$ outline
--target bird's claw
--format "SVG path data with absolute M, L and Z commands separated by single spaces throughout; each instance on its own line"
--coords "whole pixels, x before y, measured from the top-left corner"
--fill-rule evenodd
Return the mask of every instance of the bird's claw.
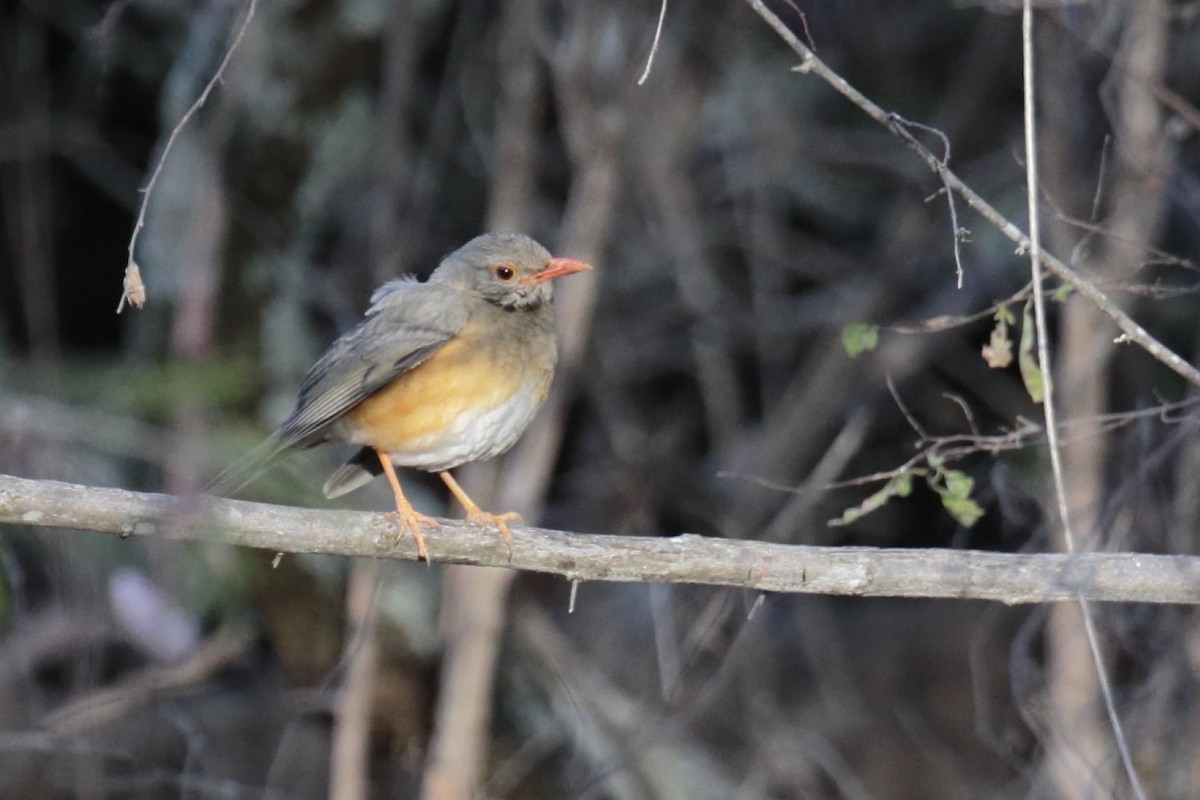
M 421 514 L 410 508 L 406 510 L 399 510 L 385 514 L 388 519 L 397 528 L 397 534 L 392 544 L 393 547 L 397 547 L 403 538 L 406 530 L 411 530 L 417 547 L 418 559 L 426 561 L 427 565 L 431 563 L 422 532 L 422 526 L 427 526 L 435 530 L 440 528 L 441 524 L 436 518 Z
M 509 526 L 510 522 L 518 524 L 522 522 L 521 516 L 515 512 L 509 512 L 498 514 L 494 514 L 480 510 L 477 510 L 468 514 L 468 520 L 477 525 L 496 528 L 500 531 L 508 548 L 510 561 L 512 556 L 513 544 L 513 537 Z

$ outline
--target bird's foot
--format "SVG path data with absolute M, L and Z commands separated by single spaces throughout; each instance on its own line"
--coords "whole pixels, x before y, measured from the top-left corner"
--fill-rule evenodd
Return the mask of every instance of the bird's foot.
M 388 512 L 385 517 L 396 526 L 397 534 L 392 544 L 393 547 L 397 547 L 403 538 L 406 530 L 411 530 L 417 547 L 418 559 L 423 559 L 427 564 L 431 564 L 422 532 L 422 526 L 426 526 L 433 530 L 440 530 L 441 524 L 437 518 L 421 514 L 410 506 L 406 508 L 399 508 L 394 512 Z
M 513 537 L 509 526 L 509 522 L 519 524 L 523 521 L 521 516 L 515 512 L 508 512 L 500 514 L 493 514 L 476 508 L 468 511 L 468 521 L 481 526 L 497 528 L 503 537 L 508 548 L 510 561 L 512 554 Z

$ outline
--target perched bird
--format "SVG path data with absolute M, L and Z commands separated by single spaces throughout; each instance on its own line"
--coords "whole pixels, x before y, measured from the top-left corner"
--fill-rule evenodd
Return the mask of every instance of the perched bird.
M 353 490 L 384 473 L 394 494 L 400 534 L 411 529 L 420 558 L 429 559 L 421 527 L 438 525 L 437 520 L 417 512 L 403 494 L 394 465 L 437 473 L 474 522 L 497 527 L 511 548 L 512 538 L 508 523 L 520 519 L 515 513 L 492 514 L 479 509 L 448 471 L 465 463 L 488 459 L 507 451 L 524 431 L 547 396 L 558 354 L 551 310 L 553 279 L 591 269 L 582 261 L 552 257 L 546 249 L 524 234 L 491 232 L 477 237 L 444 258 L 426 282 L 404 277 L 376 289 L 364 320 L 334 342 L 307 372 L 293 412 L 246 463 L 228 469 L 209 487 L 219 492 L 239 489 L 284 453 L 333 440 L 362 447 L 324 485 L 324 494 L 331 499 Z

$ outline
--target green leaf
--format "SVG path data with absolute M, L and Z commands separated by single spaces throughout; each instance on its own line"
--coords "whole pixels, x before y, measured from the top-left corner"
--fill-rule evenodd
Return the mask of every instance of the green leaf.
M 1006 304 L 999 307 L 994 315 L 994 318 L 997 323 L 1002 323 L 1006 325 L 1015 325 L 1016 319 L 1010 307 Z
M 912 492 L 912 477 L 910 473 L 906 472 L 892 478 L 880 489 L 873 493 L 856 506 L 846 509 L 841 517 L 829 521 L 829 526 L 844 526 L 882 507 L 893 497 L 906 497 Z
M 967 474 L 959 470 L 945 470 L 941 475 L 945 482 L 945 491 L 943 496 L 947 495 L 958 498 L 969 498 L 974 486 L 974 480 Z
M 1051 296 L 1054 302 L 1059 303 L 1065 302 L 1073 293 L 1074 291 L 1073 287 L 1065 283 L 1059 285 L 1054 291 Z
M 855 358 L 864 352 L 874 350 L 878 343 L 878 326 L 862 323 L 851 323 L 842 328 L 841 337 L 844 348 L 851 358 Z
M 942 503 L 947 512 L 960 524 L 966 527 L 972 527 L 984 514 L 983 510 L 971 497 L 962 497 L 954 496 L 944 492 L 941 496 Z
M 939 469 L 929 482 L 929 487 L 935 491 L 942 500 L 942 506 L 963 528 L 969 528 L 983 516 L 983 509 L 970 497 L 974 489 L 974 478 L 959 469 Z
M 974 487 L 974 479 L 961 470 L 946 469 L 938 471 L 929 482 L 931 487 L 938 493 L 945 509 L 957 522 L 965 527 L 972 527 L 983 515 L 983 509 L 970 497 Z
M 1042 403 L 1044 396 L 1044 387 L 1041 372 L 1033 352 L 1036 338 L 1036 330 L 1033 319 L 1033 306 L 1031 300 L 1026 302 L 1023 313 L 1021 338 L 1019 348 L 1019 365 L 1021 376 L 1027 391 L 1034 403 Z

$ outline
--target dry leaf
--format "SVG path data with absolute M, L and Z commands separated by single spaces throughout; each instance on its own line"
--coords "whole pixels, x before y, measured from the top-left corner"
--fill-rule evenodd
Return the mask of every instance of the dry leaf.
M 126 302 L 139 309 L 146 303 L 146 290 L 140 274 L 140 269 L 136 263 L 130 262 L 125 271 L 123 282 L 123 293 L 117 309 L 118 314 L 122 312 Z
M 1002 369 L 1008 367 L 1013 362 L 1013 344 L 1009 334 L 1007 323 L 1003 320 L 999 320 L 991 333 L 989 343 L 984 345 L 982 349 L 982 356 L 989 367 L 995 369 Z

